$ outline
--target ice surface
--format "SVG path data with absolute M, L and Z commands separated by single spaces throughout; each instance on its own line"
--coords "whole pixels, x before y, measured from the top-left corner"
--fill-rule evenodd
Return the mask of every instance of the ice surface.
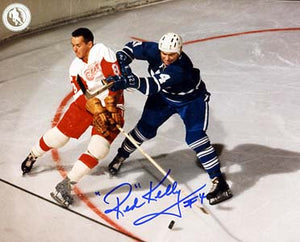
M 43 133 L 50 127 L 61 101 L 72 90 L 68 80 L 68 67 L 74 56 L 70 47 L 70 34 L 76 27 L 85 26 L 94 31 L 96 39 L 117 50 L 133 37 L 156 41 L 166 32 L 172 31 L 181 34 L 185 42 L 195 41 L 183 47 L 198 68 L 211 93 L 209 137 L 219 152 L 223 170 L 233 190 L 234 198 L 215 206 L 209 206 L 205 199 L 204 204 L 211 214 L 206 215 L 196 208 L 182 208 L 182 218 L 164 215 L 139 226 L 132 225 L 136 219 L 146 214 L 165 209 L 177 201 L 175 196 L 169 196 L 130 212 L 117 219 L 115 213 L 105 214 L 110 205 L 104 203 L 103 196 L 120 184 L 129 183 L 134 187 L 132 196 L 139 198 L 149 190 L 150 182 L 157 184 L 163 177 L 137 150 L 123 167 L 119 176 L 111 178 L 108 174 L 107 167 L 123 139 L 121 134 L 112 146 L 111 152 L 92 173 L 79 182 L 73 210 L 90 218 L 146 241 L 243 241 L 247 242 L 284 241 L 298 241 L 300 216 L 299 208 L 300 170 L 299 144 L 300 140 L 300 28 L 300 3 L 296 1 L 203 1 L 188 0 L 169 2 L 75 23 L 8 43 L 1 47 L 0 64 L 0 104 L 1 120 L 0 124 L 1 138 L 0 144 L 1 204 L 1 241 L 132 241 L 132 238 L 54 205 L 25 191 L 29 191 L 48 199 L 55 186 L 62 178 L 50 152 L 38 160 L 32 174 L 25 177 L 21 176 L 20 164 Z M 183 124 L 176 114 L 160 128 L 156 138 L 141 146 L 165 170 L 171 169 L 171 175 L 178 183 L 181 189 L 190 193 L 205 184 L 204 193 L 209 190 L 210 185 L 208 175 L 195 164 L 196 158 L 185 144 Z M 64 171 L 69 171 L 77 158 L 86 148 L 89 137 L 88 132 L 78 140 L 72 140 L 58 151 L 60 165 Z M 128 131 L 134 126 L 141 113 L 145 97 L 137 92 L 126 92 L 126 123 L 124 129 Z M 132 69 L 141 76 L 147 75 L 144 63 L 135 62 Z M 128 186 L 114 194 L 114 198 L 126 195 Z M 243 34 L 202 41 L 203 39 L 237 33 Z M 177 221 L 171 231 L 167 228 L 171 220 Z M 251 30 L 277 30 L 255 33 L 245 33 Z M 166 189 L 167 183 L 161 188 Z

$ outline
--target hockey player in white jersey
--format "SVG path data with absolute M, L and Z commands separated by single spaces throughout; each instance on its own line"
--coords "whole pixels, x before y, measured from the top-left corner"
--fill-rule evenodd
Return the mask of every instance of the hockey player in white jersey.
M 124 102 L 123 91 L 115 91 L 107 90 L 95 98 L 87 100 L 83 93 L 76 79 L 91 93 L 97 92 L 104 84 L 102 80 L 111 75 L 119 75 L 120 71 L 118 63 L 114 52 L 103 44 L 101 43 L 94 44 L 94 37 L 91 31 L 86 28 L 80 28 L 73 31 L 71 39 L 73 50 L 76 56 L 69 69 L 70 80 L 73 88 L 73 101 L 58 124 L 46 132 L 32 148 L 30 153 L 22 163 L 21 168 L 24 174 L 30 172 L 37 159 L 53 148 L 59 148 L 63 146 L 72 138 L 78 139 L 92 124 L 91 137 L 86 151 L 80 155 L 72 168 L 68 173 L 66 178 L 56 186 L 52 197 L 65 206 L 69 206 L 73 201 L 73 197 L 71 193 L 72 186 L 78 182 L 82 177 L 86 175 L 97 165 L 99 160 L 103 159 L 108 154 L 111 144 L 117 136 L 120 133 L 115 124 L 123 126 L 124 122 L 124 113 L 123 106 Z
M 184 123 L 186 131 L 186 142 L 191 149 L 195 152 L 201 164 L 207 172 L 212 181 L 212 188 L 206 196 L 212 206 L 229 198 L 233 195 L 220 169 L 220 163 L 214 148 L 211 144 L 206 132 L 208 124 L 208 104 L 210 96 L 200 75 L 200 69 L 194 68 L 190 59 L 182 50 L 182 39 L 178 34 L 172 33 L 167 33 L 161 37 L 159 43 L 134 41 L 127 43 L 123 49 L 117 52 L 117 58 L 121 67 L 122 73 L 127 73 L 127 75 L 108 77 L 106 81 L 113 82 L 111 89 L 115 91 L 130 88 L 135 88 L 144 94 L 148 96 L 140 119 L 134 129 L 128 133 L 135 141 L 135 143 L 140 145 L 145 141 L 155 137 L 158 129 L 169 117 L 176 113 L 180 116 Z M 126 137 L 118 151 L 118 153 L 109 166 L 109 170 L 112 175 L 117 174 L 123 162 L 136 150 L 136 146 Z M 148 64 L 149 77 L 137 77 L 130 69 L 129 65 L 134 59 L 146 61 Z

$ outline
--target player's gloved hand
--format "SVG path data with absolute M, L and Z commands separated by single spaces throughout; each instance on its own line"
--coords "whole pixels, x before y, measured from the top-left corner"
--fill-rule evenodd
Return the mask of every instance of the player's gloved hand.
M 110 125 L 108 121 L 105 113 L 98 113 L 94 115 L 93 116 L 93 125 L 97 130 L 97 131 L 105 137 L 109 136 L 110 134 L 110 133 L 109 129 Z
M 131 69 L 129 65 L 127 66 L 125 66 L 121 68 L 121 72 L 123 74 L 121 75 L 128 76 L 132 74 L 133 74 Z
M 116 52 L 116 57 L 120 66 L 125 66 L 129 65 L 132 61 L 132 59 L 125 51 L 121 50 Z
M 139 79 L 135 74 L 131 73 L 131 74 L 124 76 L 125 75 L 117 76 L 111 76 L 105 79 L 107 83 L 113 82 L 113 84 L 110 88 L 110 90 L 115 91 L 122 90 L 128 88 L 134 88 L 138 89 L 140 84 L 140 80 Z
M 108 129 L 109 127 L 109 120 L 110 116 L 105 107 L 102 106 L 100 99 L 99 99 L 95 97 L 90 99 L 89 99 L 86 104 L 86 108 L 92 115 L 93 113 L 93 126 L 105 137 L 106 137 L 110 134 Z
M 119 51 L 116 53 L 116 57 L 120 66 L 121 70 L 121 72 L 123 75 L 127 75 L 131 73 L 131 69 L 130 69 L 129 65 L 132 61 L 132 58 L 124 51 Z
M 123 110 L 117 107 L 115 96 L 108 95 L 104 100 L 106 109 L 110 114 L 111 115 L 110 126 L 111 130 L 115 130 L 117 129 L 116 124 L 122 126 L 123 126 L 124 122 L 123 114 Z

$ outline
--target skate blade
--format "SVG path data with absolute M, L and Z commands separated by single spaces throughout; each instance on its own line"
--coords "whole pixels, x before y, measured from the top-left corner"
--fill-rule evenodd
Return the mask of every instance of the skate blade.
M 111 178 L 113 176 L 117 176 L 119 172 L 122 165 L 122 163 L 117 163 L 112 166 L 108 168 L 108 170 L 110 174 Z
M 109 169 L 109 173 L 110 177 L 114 177 L 117 176 L 118 173 L 119 172 L 113 169 Z
M 210 205 L 214 205 L 222 202 L 229 199 L 233 196 L 230 190 L 229 190 L 227 191 L 226 191 L 222 193 L 215 198 L 213 198 L 209 199 L 209 203 Z
M 70 204 L 68 202 L 64 201 L 56 195 L 55 196 L 54 192 L 51 192 L 50 195 L 58 204 L 65 208 L 68 208 Z
M 24 170 L 22 170 L 22 176 L 26 176 L 24 175 L 29 174 L 30 171 Z
M 22 176 L 26 176 L 27 173 L 29 175 L 30 172 L 26 171 L 23 171 Z

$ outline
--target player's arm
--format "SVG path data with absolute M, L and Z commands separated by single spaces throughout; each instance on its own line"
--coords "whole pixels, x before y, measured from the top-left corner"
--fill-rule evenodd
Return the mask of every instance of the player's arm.
M 115 53 L 110 49 L 104 45 L 99 43 L 99 44 L 94 45 L 89 54 L 88 62 L 85 68 L 81 71 L 80 76 L 84 83 L 86 83 L 87 91 L 91 94 L 95 94 L 105 85 L 104 81 L 107 76 L 116 75 L 120 75 L 120 68 L 117 61 Z
M 153 75 L 149 77 L 138 77 L 130 70 L 129 64 L 135 59 L 144 60 L 148 61 L 149 64 L 153 63 L 157 63 L 160 59 L 159 54 L 159 50 L 156 43 L 152 42 L 145 42 L 133 41 L 128 43 L 127 43 L 123 49 L 117 53 L 117 58 L 122 70 L 122 76 L 116 76 L 108 79 L 109 82 L 115 82 L 111 90 L 119 90 L 129 88 L 133 88 L 137 89 L 144 94 L 149 95 L 160 92 L 162 88 L 166 88 L 170 87 L 175 84 L 182 82 L 190 78 L 185 75 L 189 75 L 189 72 L 185 73 L 181 67 L 177 65 L 171 65 L 167 67 L 164 71 L 158 74 Z
M 69 79 L 73 89 L 74 97 L 75 101 L 80 95 L 84 94 L 81 91 L 81 89 L 77 81 L 76 81 L 78 73 L 80 73 L 85 67 L 85 66 L 84 62 L 79 59 L 80 58 L 75 58 L 71 64 L 69 68 Z M 86 83 L 83 84 L 86 86 Z
M 109 116 L 110 124 L 110 128 L 114 128 L 116 123 L 117 124 L 121 126 L 123 126 L 124 120 L 123 118 L 124 114 L 124 109 L 123 105 L 124 103 L 123 92 L 122 90 L 118 90 L 114 91 L 113 90 L 109 90 L 108 96 L 104 99 L 105 107 L 107 112 Z M 116 76 L 121 75 L 121 72 L 120 67 L 115 54 L 111 49 L 106 47 L 103 44 L 99 50 L 99 55 L 103 57 L 99 63 L 102 73 L 103 77 L 106 78 L 109 76 L 116 75 Z
M 160 91 L 161 89 L 161 85 L 158 81 L 163 79 L 158 79 L 155 77 L 139 77 L 135 75 L 135 74 L 131 72 L 130 74 L 129 72 L 125 75 L 108 77 L 106 80 L 108 83 L 113 82 L 113 84 L 110 88 L 110 90 L 117 91 L 117 90 L 121 90 L 129 88 L 133 88 L 138 90 L 144 94 L 148 95 L 156 93 Z M 170 77 L 162 76 L 158 75 L 158 78 L 168 78 Z
M 182 68 L 174 66 L 174 67 L 169 66 L 166 70 L 158 74 L 156 74 L 150 77 L 137 77 L 134 73 L 130 72 L 130 74 L 119 76 L 114 76 L 107 78 L 107 82 L 112 82 L 114 83 L 110 90 L 120 90 L 128 88 L 134 88 L 146 95 L 150 95 L 161 91 L 161 89 L 171 87 L 176 84 L 185 81 L 186 79 L 185 73 L 183 72 Z
M 148 60 L 154 57 L 152 56 L 157 56 L 157 53 L 155 52 L 159 52 L 157 45 L 157 43 L 153 42 L 145 42 L 135 41 L 131 41 L 126 44 L 122 50 L 122 52 L 126 54 L 127 58 L 126 59 L 126 63 L 124 64 L 129 64 L 135 59 L 141 60 L 145 60 L 150 61 Z
M 106 109 L 115 123 L 121 126 L 123 126 L 124 120 L 123 115 L 124 117 L 124 110 L 123 103 L 124 105 L 123 91 L 121 90 L 109 90 L 108 96 L 104 99 Z M 101 62 L 101 67 L 103 74 L 104 77 L 106 78 L 113 75 L 117 76 L 121 75 L 121 72 L 120 67 L 118 61 L 114 52 L 107 48 L 103 54 L 104 57 Z
M 151 42 L 150 42 L 131 41 L 126 44 L 123 49 L 119 51 L 116 53 L 117 59 L 121 69 L 122 74 L 125 75 L 130 74 L 130 71 L 129 66 L 134 59 L 150 61 L 156 61 L 152 58 L 157 55 L 158 48 L 157 47 L 157 43 Z

